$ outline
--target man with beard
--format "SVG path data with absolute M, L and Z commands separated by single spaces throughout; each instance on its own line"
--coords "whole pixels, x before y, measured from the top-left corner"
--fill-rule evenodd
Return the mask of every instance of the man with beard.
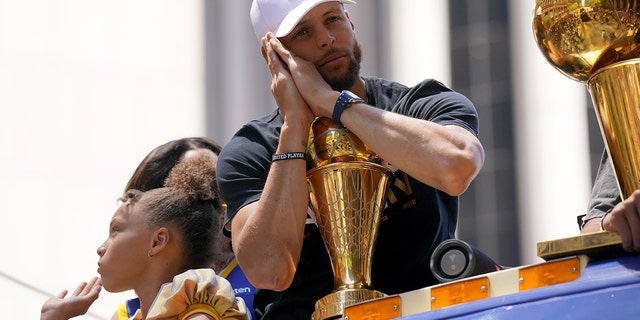
M 308 189 L 306 183 L 306 162 L 298 156 L 305 152 L 311 124 L 316 117 L 326 117 L 347 128 L 380 156 L 395 175 L 394 184 L 390 187 L 375 247 L 372 265 L 372 286 L 385 294 L 394 294 L 437 284 L 429 268 L 430 254 L 439 243 L 455 236 L 458 212 L 458 196 L 465 191 L 484 163 L 484 151 L 479 141 L 477 112 L 469 100 L 434 80 L 426 80 L 413 87 L 378 78 L 360 76 L 361 49 L 354 32 L 354 26 L 343 6 L 355 1 L 299 0 L 253 0 L 250 14 L 255 33 L 262 44 L 262 53 L 272 75 L 271 90 L 278 107 L 274 112 L 243 126 L 220 153 L 217 170 L 221 194 L 228 206 L 225 227 L 230 234 L 237 259 L 250 282 L 258 288 L 254 302 L 256 317 L 264 319 L 310 319 L 316 301 L 332 291 L 334 282 L 331 264 L 309 206 Z

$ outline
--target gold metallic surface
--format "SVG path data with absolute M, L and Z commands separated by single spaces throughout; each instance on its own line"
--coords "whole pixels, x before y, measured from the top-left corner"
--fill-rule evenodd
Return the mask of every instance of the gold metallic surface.
M 368 300 L 385 296 L 371 287 L 371 266 L 374 247 L 381 216 L 386 199 L 386 192 L 394 176 L 388 168 L 373 162 L 380 159 L 356 137 L 346 130 L 320 118 L 314 122 L 307 154 L 312 168 L 307 173 L 310 202 L 313 209 L 317 224 L 330 258 L 334 276 L 334 288 L 332 292 L 317 301 L 312 319 L 317 320 L 334 318 L 343 315 L 345 307 Z
M 343 315 L 345 308 L 358 303 L 387 296 L 382 293 L 371 289 L 346 289 L 335 291 L 317 301 L 315 305 L 315 310 L 312 316 L 311 320 L 330 319 Z
M 334 276 L 334 292 L 317 302 L 313 319 L 324 319 L 342 314 L 343 307 L 384 295 L 372 289 L 370 276 L 373 251 L 381 215 L 386 197 L 386 192 L 391 180 L 391 174 L 387 168 L 373 163 L 363 162 L 336 162 L 310 170 L 307 174 L 311 204 L 314 210 L 316 220 L 331 260 Z M 363 300 L 359 300 L 351 294 L 349 300 L 339 301 L 341 297 L 347 297 L 341 292 L 355 290 L 359 293 Z M 336 314 L 331 314 L 332 310 L 341 310 Z
M 315 119 L 310 133 L 307 153 L 311 168 L 337 162 L 344 162 L 351 161 L 379 163 L 381 158 L 365 145 L 360 139 L 345 128 L 335 125 L 330 118 L 323 117 Z
M 535 39 L 540 50 L 549 63 L 567 76 L 577 81 L 584 82 L 600 68 L 617 62 L 640 57 L 639 47 L 640 13 L 640 1 L 636 0 L 536 0 L 533 17 L 533 30 Z
M 623 199 L 627 198 L 633 191 L 640 188 L 640 169 L 638 163 L 640 152 L 640 67 L 639 61 L 640 55 L 640 0 L 537 0 L 534 8 L 533 27 L 534 35 L 539 48 L 549 63 L 571 79 L 586 82 L 594 104 L 601 131 L 616 177 L 618 186 Z
M 590 256 L 597 259 L 603 255 L 615 255 L 615 253 L 623 253 L 620 236 L 616 233 L 607 231 L 585 234 L 577 236 L 540 242 L 537 245 L 537 255 L 544 260 L 550 260 L 558 258 L 583 254 Z
M 638 163 L 640 152 L 640 0 L 536 0 L 533 15 L 533 33 L 539 49 L 550 64 L 566 76 L 577 81 L 586 83 L 592 98 L 601 131 L 615 174 L 621 197 L 625 199 L 635 190 L 640 188 L 640 171 Z M 538 256 L 547 260 L 570 255 L 585 254 L 593 258 L 615 254 L 619 255 L 624 254 L 619 236 L 609 232 L 602 232 L 538 243 Z
M 537 0 L 534 7 L 533 24 L 533 32 L 539 48 L 549 63 L 571 79 L 586 83 L 593 101 L 601 131 L 616 177 L 621 196 L 625 199 L 635 190 L 640 188 L 640 171 L 638 163 L 640 152 L 640 44 L 640 0 Z
M 629 197 L 636 190 L 640 188 L 640 59 L 634 59 L 611 65 L 601 69 L 588 80 L 587 84 L 593 100 L 601 130 L 609 156 L 612 162 L 616 178 L 622 199 Z

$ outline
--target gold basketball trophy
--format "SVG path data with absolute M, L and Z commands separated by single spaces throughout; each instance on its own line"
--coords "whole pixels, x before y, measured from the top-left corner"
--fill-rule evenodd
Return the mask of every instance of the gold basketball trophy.
M 381 215 L 386 199 L 386 192 L 392 180 L 392 172 L 378 163 L 382 160 L 348 130 L 336 125 L 328 118 L 317 118 L 312 125 L 307 153 L 311 169 L 307 173 L 310 200 L 320 232 L 331 261 L 334 278 L 334 290 L 316 302 L 312 320 L 339 318 L 344 312 L 344 307 L 386 295 L 371 288 L 371 268 L 373 251 Z
M 533 29 L 535 38 L 539 48 L 549 63 L 569 78 L 586 84 L 594 104 L 597 118 L 622 199 L 627 198 L 635 190 L 640 188 L 640 46 L 640 1 L 632 0 L 536 0 L 533 19 Z M 602 239 L 611 239 L 610 235 L 604 234 Z M 596 233 L 594 237 L 602 237 Z M 540 243 L 538 250 L 540 256 Z

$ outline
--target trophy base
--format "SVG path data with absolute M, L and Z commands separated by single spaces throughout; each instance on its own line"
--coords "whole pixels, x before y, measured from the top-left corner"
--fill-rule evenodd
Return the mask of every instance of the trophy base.
M 321 320 L 338 318 L 342 316 L 346 307 L 365 301 L 386 296 L 386 295 L 378 291 L 367 289 L 347 289 L 334 292 L 325 296 L 316 302 L 315 306 L 315 310 L 311 318 L 313 320 Z
M 581 255 L 583 254 L 588 256 L 593 260 L 602 260 L 631 254 L 623 249 L 620 237 L 617 233 L 606 231 L 601 231 L 572 237 L 540 242 L 537 245 L 538 256 L 547 261 L 570 256 Z

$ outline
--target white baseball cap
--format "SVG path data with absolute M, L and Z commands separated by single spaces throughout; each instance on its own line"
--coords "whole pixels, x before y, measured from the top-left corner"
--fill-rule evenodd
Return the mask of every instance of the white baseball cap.
M 277 37 L 282 37 L 289 34 L 302 17 L 318 4 L 334 1 L 349 4 L 354 4 L 357 2 L 350 0 L 253 0 L 250 11 L 250 16 L 255 33 L 259 41 L 267 32 L 271 32 Z

